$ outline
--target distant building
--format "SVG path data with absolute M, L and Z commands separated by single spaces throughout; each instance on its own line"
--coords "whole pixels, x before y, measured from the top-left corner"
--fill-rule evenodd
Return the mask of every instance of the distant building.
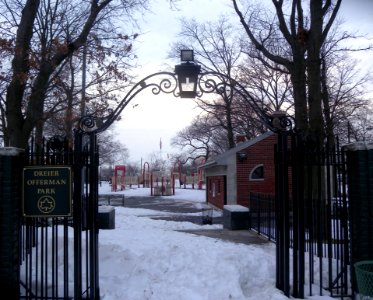
M 274 146 L 277 142 L 277 135 L 271 132 L 266 133 L 246 142 L 240 135 L 237 139 L 238 142 L 235 148 L 230 149 L 224 153 L 213 158 L 201 166 L 205 172 L 206 182 L 206 186 L 207 202 L 221 209 L 226 205 L 237 204 L 249 207 L 250 200 L 249 197 L 250 192 L 263 193 L 273 195 L 275 194 L 275 174 L 274 151 Z

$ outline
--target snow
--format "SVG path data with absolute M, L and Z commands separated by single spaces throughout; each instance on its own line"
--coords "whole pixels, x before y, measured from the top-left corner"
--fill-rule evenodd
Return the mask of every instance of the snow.
M 217 224 L 209 225 L 200 225 L 187 222 L 178 222 L 153 219 L 150 217 L 173 214 L 167 212 L 138 208 L 115 207 L 115 230 L 100 230 L 99 237 L 99 256 L 100 292 L 102 300 L 116 300 L 120 299 L 137 300 L 149 299 L 154 300 L 226 300 L 230 299 L 237 300 L 245 299 L 276 300 L 288 299 L 281 291 L 275 288 L 275 245 L 271 243 L 260 245 L 246 245 L 183 232 L 179 230 L 198 229 L 221 229 L 222 225 Z M 175 195 L 166 198 L 193 202 L 197 206 L 205 203 L 205 190 L 191 189 L 176 189 Z M 127 189 L 119 192 L 111 192 L 109 184 L 103 183 L 100 189 L 100 194 L 123 194 L 127 197 L 134 196 L 150 196 L 150 190 L 146 188 Z M 307 299 L 319 300 L 334 299 L 328 296 L 311 296 Z

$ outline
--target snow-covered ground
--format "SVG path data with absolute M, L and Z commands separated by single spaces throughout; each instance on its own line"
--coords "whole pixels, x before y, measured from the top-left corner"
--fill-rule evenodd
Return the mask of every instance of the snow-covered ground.
M 270 243 L 263 245 L 250 245 L 238 244 L 217 239 L 182 232 L 178 230 L 218 228 L 222 225 L 199 225 L 186 222 L 177 222 L 151 219 L 151 216 L 169 213 L 144 209 L 115 207 L 115 230 L 100 230 L 99 239 L 100 271 L 100 291 L 102 300 L 225 300 L 233 299 L 238 300 L 250 299 L 255 300 L 275 300 L 288 299 L 281 291 L 275 288 L 275 245 Z M 184 200 L 196 202 L 196 205 L 205 201 L 205 190 L 177 188 L 174 196 L 164 196 L 168 199 Z M 150 189 L 144 188 L 134 188 L 114 193 L 128 196 L 150 196 Z M 107 194 L 112 193 L 108 184 L 104 182 L 100 188 L 100 194 Z M 318 300 L 334 299 L 328 296 L 313 296 L 308 299 Z

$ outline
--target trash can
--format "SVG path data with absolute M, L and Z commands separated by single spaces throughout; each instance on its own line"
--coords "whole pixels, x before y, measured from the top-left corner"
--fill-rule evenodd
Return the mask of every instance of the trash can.
M 366 261 L 361 261 L 354 263 L 356 279 L 358 290 L 359 295 L 361 300 L 369 299 L 373 299 L 373 260 L 364 260 Z
M 211 207 L 203 207 L 202 210 L 202 224 L 204 225 L 208 224 L 210 225 L 212 224 L 213 210 Z
M 99 206 L 98 209 L 98 228 L 101 229 L 115 229 L 115 211 L 114 207 L 108 206 Z

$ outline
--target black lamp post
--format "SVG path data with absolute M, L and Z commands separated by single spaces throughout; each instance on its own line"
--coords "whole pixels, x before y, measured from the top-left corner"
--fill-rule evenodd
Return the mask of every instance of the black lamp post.
M 194 57 L 193 50 L 181 50 L 181 54 L 180 58 L 182 63 L 175 66 L 175 74 L 177 75 L 179 90 L 179 96 L 182 98 L 195 98 L 197 94 L 197 90 L 198 76 L 201 71 L 201 66 L 194 63 Z

